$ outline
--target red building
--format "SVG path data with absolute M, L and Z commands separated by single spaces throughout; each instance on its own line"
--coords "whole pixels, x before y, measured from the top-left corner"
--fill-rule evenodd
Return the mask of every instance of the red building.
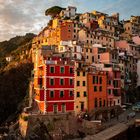
M 40 111 L 44 113 L 59 113 L 70 112 L 74 111 L 74 62 L 73 62 L 68 59 L 63 59 L 58 57 L 54 57 L 52 58 L 48 58 L 45 60 L 43 65 L 38 66 L 38 75 L 35 81 L 37 81 L 35 87 L 39 87 L 34 89 L 36 94 L 35 97 L 35 101 L 37 101 Z
M 117 70 L 111 70 L 113 71 L 108 71 L 107 74 L 107 90 L 108 106 L 122 105 L 121 104 L 121 71 Z
M 87 86 L 88 94 L 88 110 L 89 112 L 97 108 L 99 108 L 106 107 L 107 105 L 107 90 L 106 92 L 107 86 L 107 81 L 106 83 L 107 79 L 106 72 L 98 72 L 94 73 L 88 73 L 87 78 L 87 82 L 88 88 Z
M 98 28 L 99 28 L 98 22 L 94 20 L 91 21 L 85 24 L 87 25 L 84 26 L 88 27 L 91 31 L 93 31 Z

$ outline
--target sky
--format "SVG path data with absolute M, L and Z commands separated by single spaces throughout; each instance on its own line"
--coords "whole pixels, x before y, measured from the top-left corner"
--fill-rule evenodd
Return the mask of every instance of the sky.
M 95 10 L 103 12 L 110 14 L 118 12 L 120 13 L 120 19 L 128 19 L 132 15 L 140 15 L 140 0 L 0 0 L 0 41 L 8 40 L 13 37 L 17 35 L 24 35 L 27 33 L 31 32 L 37 34 L 38 34 L 41 29 L 46 26 L 48 21 L 50 18 L 46 16 L 45 15 L 45 10 L 53 6 L 59 6 L 63 7 L 72 6 L 76 6 L 78 11 L 77 10 L 78 13 L 89 12 L 93 10 Z

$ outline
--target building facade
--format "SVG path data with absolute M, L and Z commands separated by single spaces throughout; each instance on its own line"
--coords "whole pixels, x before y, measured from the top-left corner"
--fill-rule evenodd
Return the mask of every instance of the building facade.
M 56 57 L 49 59 L 45 59 L 45 63 L 43 65 L 39 65 L 38 68 L 38 75 L 39 76 L 35 77 L 37 83 L 35 85 L 35 100 L 38 104 L 38 106 L 41 112 L 44 113 L 60 113 L 73 112 L 74 110 L 74 63 L 69 61 L 70 60 L 62 60 L 62 59 L 58 57 Z

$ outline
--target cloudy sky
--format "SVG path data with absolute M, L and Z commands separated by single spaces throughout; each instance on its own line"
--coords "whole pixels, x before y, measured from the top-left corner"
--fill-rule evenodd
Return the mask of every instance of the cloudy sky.
M 0 0 L 0 41 L 7 40 L 17 35 L 23 35 L 29 32 L 38 33 L 41 29 L 42 27 L 46 26 L 49 19 L 49 17 L 46 17 L 44 13 L 46 9 L 52 6 L 58 5 L 59 6 L 65 7 L 70 6 L 75 6 L 78 8 L 78 12 L 84 12 L 89 11 L 96 10 L 110 14 L 112 13 L 119 12 L 121 16 L 121 19 L 127 19 L 132 15 L 140 15 L 140 0 Z

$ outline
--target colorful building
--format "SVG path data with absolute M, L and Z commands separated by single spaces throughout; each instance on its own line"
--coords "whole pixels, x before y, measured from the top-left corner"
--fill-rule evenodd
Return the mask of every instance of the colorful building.
M 31 53 L 32 51 L 32 60 L 34 64 L 34 78 L 35 100 L 37 102 L 39 109 L 42 113 L 54 113 L 75 112 L 75 114 L 85 111 L 90 111 L 105 107 L 112 108 L 117 105 L 121 106 L 121 102 L 129 102 L 129 99 L 124 100 L 125 92 L 129 92 L 129 88 L 133 90 L 136 86 L 137 76 L 137 65 L 139 69 L 139 63 L 137 64 L 140 54 L 140 39 L 139 35 L 140 29 L 140 16 L 131 16 L 130 21 L 119 21 L 119 13 L 109 16 L 110 15 L 97 11 L 81 14 L 76 12 L 77 8 L 69 6 L 68 8 L 62 10 L 60 14 L 50 20 L 47 27 L 46 27 L 33 39 Z
M 106 84 L 107 79 L 106 72 L 100 72 L 92 73 L 93 72 L 87 74 L 87 85 L 88 85 L 87 89 L 88 93 L 87 91 L 88 95 L 87 93 L 88 99 L 88 110 L 89 112 L 94 110 L 95 109 L 105 107 L 107 106 L 107 82 Z
M 34 82 L 35 88 L 35 100 L 38 104 L 39 110 L 43 113 L 58 113 L 73 112 L 74 110 L 74 62 L 71 61 L 67 59 L 63 59 L 59 57 L 54 57 L 50 58 L 45 58 L 43 61 L 45 62 L 40 65 L 38 65 L 37 72 L 35 75 L 34 79 L 35 83 Z
M 75 110 L 75 114 L 80 114 L 78 113 L 83 112 L 87 111 L 88 107 L 87 109 L 87 86 L 88 88 L 87 81 L 87 72 L 85 67 L 84 69 L 83 63 L 85 63 L 81 61 L 76 63 L 75 75 L 75 79 L 74 94 L 75 100 L 75 104 L 74 108 L 75 106 L 74 112 Z

